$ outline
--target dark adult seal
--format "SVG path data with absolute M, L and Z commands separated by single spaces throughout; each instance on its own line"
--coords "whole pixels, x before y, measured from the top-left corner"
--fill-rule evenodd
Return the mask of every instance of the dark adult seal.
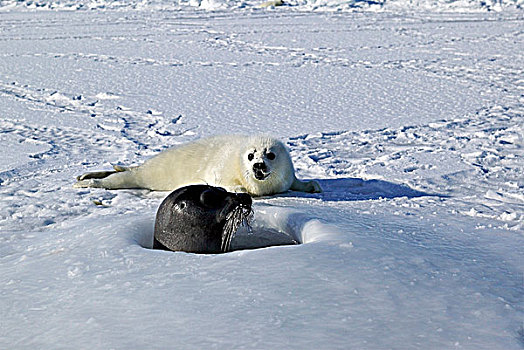
M 231 193 L 222 188 L 206 185 L 192 185 L 177 189 L 167 196 L 161 204 L 157 212 L 154 233 L 154 249 L 200 253 L 223 253 L 229 251 L 232 237 L 240 225 L 249 221 L 252 213 L 252 198 L 246 193 Z

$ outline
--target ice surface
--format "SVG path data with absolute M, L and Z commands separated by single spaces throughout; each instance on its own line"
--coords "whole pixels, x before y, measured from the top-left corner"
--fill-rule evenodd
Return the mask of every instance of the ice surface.
M 366 11 L 374 12 L 383 11 L 423 11 L 446 12 L 477 12 L 518 10 L 522 9 L 523 4 L 522 0 L 378 0 L 286 0 L 281 3 L 282 7 L 298 11 L 343 12 Z M 175 0 L 171 1 L 163 0 L 128 0 L 124 1 L 118 0 L 1 0 L 0 5 L 0 10 L 9 11 L 14 9 L 75 11 L 80 10 L 147 10 L 166 11 L 194 9 L 208 11 L 231 10 L 259 10 L 260 6 L 274 8 L 270 1 L 258 0 Z
M 524 343 L 524 234 L 524 128 L 522 92 L 522 15 L 519 1 L 391 2 L 291 2 L 277 9 L 255 10 L 256 2 L 194 1 L 182 2 L 50 1 L 0 1 L 0 194 L 0 349 L 167 349 L 243 348 L 266 349 L 521 349 Z M 75 176 L 90 170 L 102 170 L 114 164 L 136 164 L 170 146 L 219 133 L 270 133 L 288 144 L 299 178 L 317 179 L 325 190 L 319 194 L 289 193 L 256 199 L 253 232 L 240 231 L 232 244 L 240 250 L 220 255 L 200 255 L 150 250 L 155 212 L 166 193 L 131 190 L 72 189 Z

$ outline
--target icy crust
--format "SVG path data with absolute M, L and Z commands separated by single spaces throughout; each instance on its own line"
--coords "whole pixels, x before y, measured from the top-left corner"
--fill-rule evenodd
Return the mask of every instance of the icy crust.
M 480 230 L 473 236 L 466 225 L 451 221 L 432 229 L 425 221 L 342 209 L 348 202 L 330 207 L 316 207 L 299 199 L 273 198 L 255 203 L 259 228 L 276 229 L 303 237 L 305 245 L 240 251 L 219 255 L 203 255 L 148 250 L 153 229 L 153 208 L 122 211 L 137 195 L 122 193 L 113 199 L 114 207 L 107 206 L 83 217 L 72 218 L 50 231 L 24 233 L 1 247 L 1 292 L 9 302 L 0 303 L 4 317 L 0 345 L 15 345 L 19 349 L 50 349 L 76 347 L 151 348 L 182 347 L 191 349 L 210 348 L 272 348 L 284 345 L 290 349 L 317 348 L 387 348 L 391 344 L 401 344 L 405 349 L 462 347 L 468 349 L 519 349 L 519 329 L 522 313 L 522 289 L 520 271 L 514 257 L 500 255 L 513 244 L 521 244 L 522 240 L 494 236 L 493 232 Z M 314 217 L 319 211 L 338 226 L 327 225 Z M 468 233 L 456 233 L 458 227 Z
M 388 129 L 360 132 L 347 132 L 307 135 L 290 140 L 292 155 L 298 159 L 295 163 L 298 170 L 312 177 L 325 176 L 342 179 L 350 177 L 364 179 L 379 179 L 403 184 L 419 191 L 419 194 L 446 198 L 441 209 L 456 214 L 493 219 L 490 227 L 505 228 L 521 233 L 524 229 L 524 137 L 524 121 L 522 104 L 511 107 L 496 106 L 483 109 L 472 115 L 457 119 L 436 121 L 428 124 L 407 126 L 397 129 Z M 328 189 L 326 193 L 310 197 L 348 199 L 344 194 L 352 185 L 359 189 L 358 182 L 346 185 L 346 191 L 336 191 L 334 196 L 329 191 L 329 181 L 324 182 Z M 394 188 L 390 185 L 375 192 L 386 199 Z M 403 195 L 412 197 L 414 192 L 407 191 Z
M 290 0 L 283 2 L 283 8 L 301 11 L 347 11 L 351 12 L 358 11 L 406 11 L 465 12 L 519 10 L 523 9 L 523 0 L 453 0 L 449 1 L 443 0 L 318 0 Z M 274 7 L 265 5 L 265 1 L 261 0 L 176 0 L 172 1 L 162 0 L 135 0 L 129 1 L 111 0 L 3 0 L 0 3 L 0 10 L 24 9 L 35 10 L 67 10 L 71 11 L 82 10 L 144 10 L 148 11 L 194 9 L 213 11 L 223 10 L 248 9 Z

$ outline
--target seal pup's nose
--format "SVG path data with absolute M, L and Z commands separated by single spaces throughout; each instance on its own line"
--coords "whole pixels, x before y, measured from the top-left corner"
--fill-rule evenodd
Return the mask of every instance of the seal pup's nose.
M 267 167 L 265 163 L 263 162 L 260 162 L 253 164 L 253 168 L 256 170 L 261 170 L 263 171 L 267 169 Z

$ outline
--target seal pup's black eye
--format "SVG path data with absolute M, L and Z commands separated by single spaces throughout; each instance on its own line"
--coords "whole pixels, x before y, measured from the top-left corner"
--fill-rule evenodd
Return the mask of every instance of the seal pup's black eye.
M 248 158 L 249 161 L 252 161 L 254 158 L 254 154 L 253 153 L 249 153 L 247 158 Z
M 266 159 L 273 160 L 274 160 L 276 156 L 273 152 L 269 152 L 270 153 L 267 153 L 266 157 L 268 158 Z

